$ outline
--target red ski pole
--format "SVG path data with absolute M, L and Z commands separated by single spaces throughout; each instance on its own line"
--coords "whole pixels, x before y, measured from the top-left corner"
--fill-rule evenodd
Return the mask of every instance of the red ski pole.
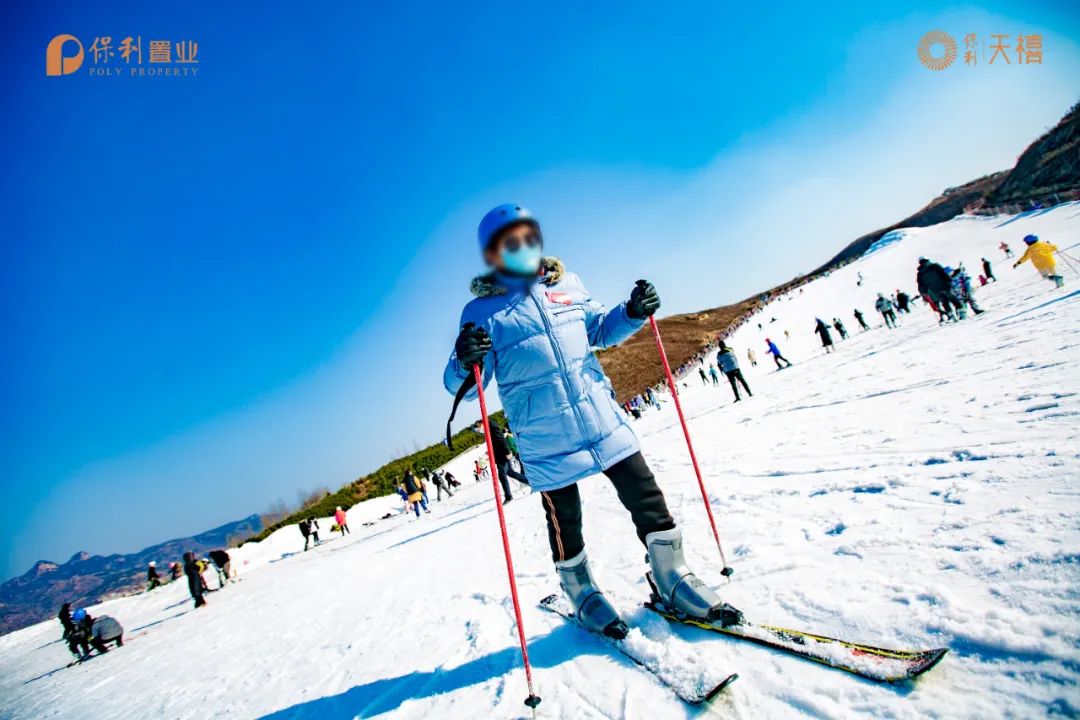
M 523 704 L 532 709 L 534 716 L 536 707 L 541 702 L 541 698 L 535 694 L 526 640 L 524 631 L 516 582 L 506 524 L 497 476 L 498 470 L 495 460 L 492 442 L 490 435 L 491 430 L 484 392 L 481 365 L 475 364 L 473 370 L 479 401 L 494 496 L 501 532 L 502 541 L 520 645 L 529 694 Z
M 655 317 L 650 315 L 649 320 L 673 399 L 686 441 L 705 507 L 723 566 L 721 573 L 724 577 L 730 578 L 734 571 L 727 563 L 707 493 L 682 408 L 675 382 L 663 344 Z

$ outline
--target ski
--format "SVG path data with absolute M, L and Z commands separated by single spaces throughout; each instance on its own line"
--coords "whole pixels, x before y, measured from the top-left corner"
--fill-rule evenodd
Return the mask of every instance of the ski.
M 935 666 L 948 653 L 948 647 L 922 650 L 895 650 L 861 644 L 793 629 L 745 622 L 725 627 L 718 623 L 705 621 L 680 614 L 654 602 L 648 602 L 644 606 L 667 620 L 721 634 L 778 650 L 868 679 L 881 682 L 896 682 L 914 679 Z
M 600 635 L 585 628 L 577 619 L 569 602 L 564 596 L 552 594 L 539 601 L 541 608 L 558 615 L 576 625 L 584 631 L 604 641 L 673 692 L 683 701 L 691 705 L 700 705 L 708 702 L 714 698 L 737 678 L 738 674 L 729 674 L 718 683 L 700 680 L 697 672 L 679 674 L 677 667 L 660 659 L 670 654 L 670 649 L 646 637 L 638 630 L 632 628 L 629 637 L 619 640 Z M 700 667 L 705 665 L 695 662 Z

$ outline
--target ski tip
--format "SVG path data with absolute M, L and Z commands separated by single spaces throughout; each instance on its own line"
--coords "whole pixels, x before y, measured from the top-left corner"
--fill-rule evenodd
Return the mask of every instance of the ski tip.
M 908 672 L 901 676 L 896 677 L 884 678 L 887 683 L 901 683 L 914 680 L 936 666 L 945 656 L 949 652 L 949 648 L 937 648 L 924 651 L 920 662 L 912 666 Z
M 740 677 L 736 672 L 730 675 L 717 685 L 704 696 L 703 702 L 708 702 L 712 700 L 736 680 Z
M 557 597 L 555 594 L 551 594 L 539 600 L 541 605 L 550 605 L 556 601 Z

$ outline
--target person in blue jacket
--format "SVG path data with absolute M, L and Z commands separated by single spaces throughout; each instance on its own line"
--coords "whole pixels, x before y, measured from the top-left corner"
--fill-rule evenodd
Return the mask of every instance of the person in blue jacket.
M 781 370 L 792 365 L 790 361 L 782 355 L 778 347 L 770 338 L 766 338 L 765 340 L 767 347 L 767 354 L 771 354 L 774 358 L 777 368 Z M 782 361 L 786 365 L 781 365 Z
M 547 521 L 550 548 L 562 588 L 573 603 L 577 617 L 588 629 L 617 638 L 625 637 L 628 628 L 598 588 L 590 570 L 582 536 L 582 508 L 577 482 L 598 472 L 608 476 L 647 550 L 650 580 L 660 602 L 677 611 L 702 619 L 738 622 L 741 616 L 686 567 L 681 532 L 670 514 L 664 497 L 639 449 L 638 441 L 593 350 L 613 346 L 632 336 L 660 306 L 659 296 L 651 283 L 639 280 L 627 300 L 610 310 L 593 300 L 583 283 L 556 258 L 542 256 L 543 240 L 539 223 L 527 209 L 514 203 L 493 208 L 478 225 L 479 246 L 489 270 L 470 283 L 474 297 L 462 311 L 459 335 L 444 372 L 445 389 L 458 396 L 479 363 L 485 386 L 494 377 L 508 422 L 515 429 L 521 462 L 533 488 L 540 492 Z M 476 396 L 475 387 L 463 397 Z

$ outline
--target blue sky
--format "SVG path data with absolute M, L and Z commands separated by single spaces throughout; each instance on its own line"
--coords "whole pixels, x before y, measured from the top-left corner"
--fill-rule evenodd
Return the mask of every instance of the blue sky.
M 514 198 L 543 219 L 549 252 L 564 257 L 603 302 L 621 301 L 641 275 L 654 280 L 670 313 L 731 302 L 818 265 L 855 236 L 904 216 L 950 185 L 1011 165 L 1020 151 L 1079 98 L 1078 13 L 1070 3 L 860 3 L 827 15 L 801 3 L 782 8 L 627 2 L 561 8 L 550 3 L 392 4 L 189 4 L 175 8 L 107 0 L 90 5 L 50 1 L 6 6 L 0 127 L 5 140 L 0 292 L 0 493 L 0 576 L 14 575 L 39 558 L 63 560 L 75 551 L 124 552 L 239 517 L 316 486 L 338 487 L 396 455 L 437 440 L 450 405 L 439 379 L 470 277 L 479 269 L 474 224 L 490 205 Z M 44 77 L 44 48 L 53 35 L 67 32 L 89 42 L 104 34 L 196 40 L 200 46 L 197 78 Z M 1042 66 L 921 68 L 913 51 L 921 34 L 936 27 L 952 33 L 1043 33 Z

